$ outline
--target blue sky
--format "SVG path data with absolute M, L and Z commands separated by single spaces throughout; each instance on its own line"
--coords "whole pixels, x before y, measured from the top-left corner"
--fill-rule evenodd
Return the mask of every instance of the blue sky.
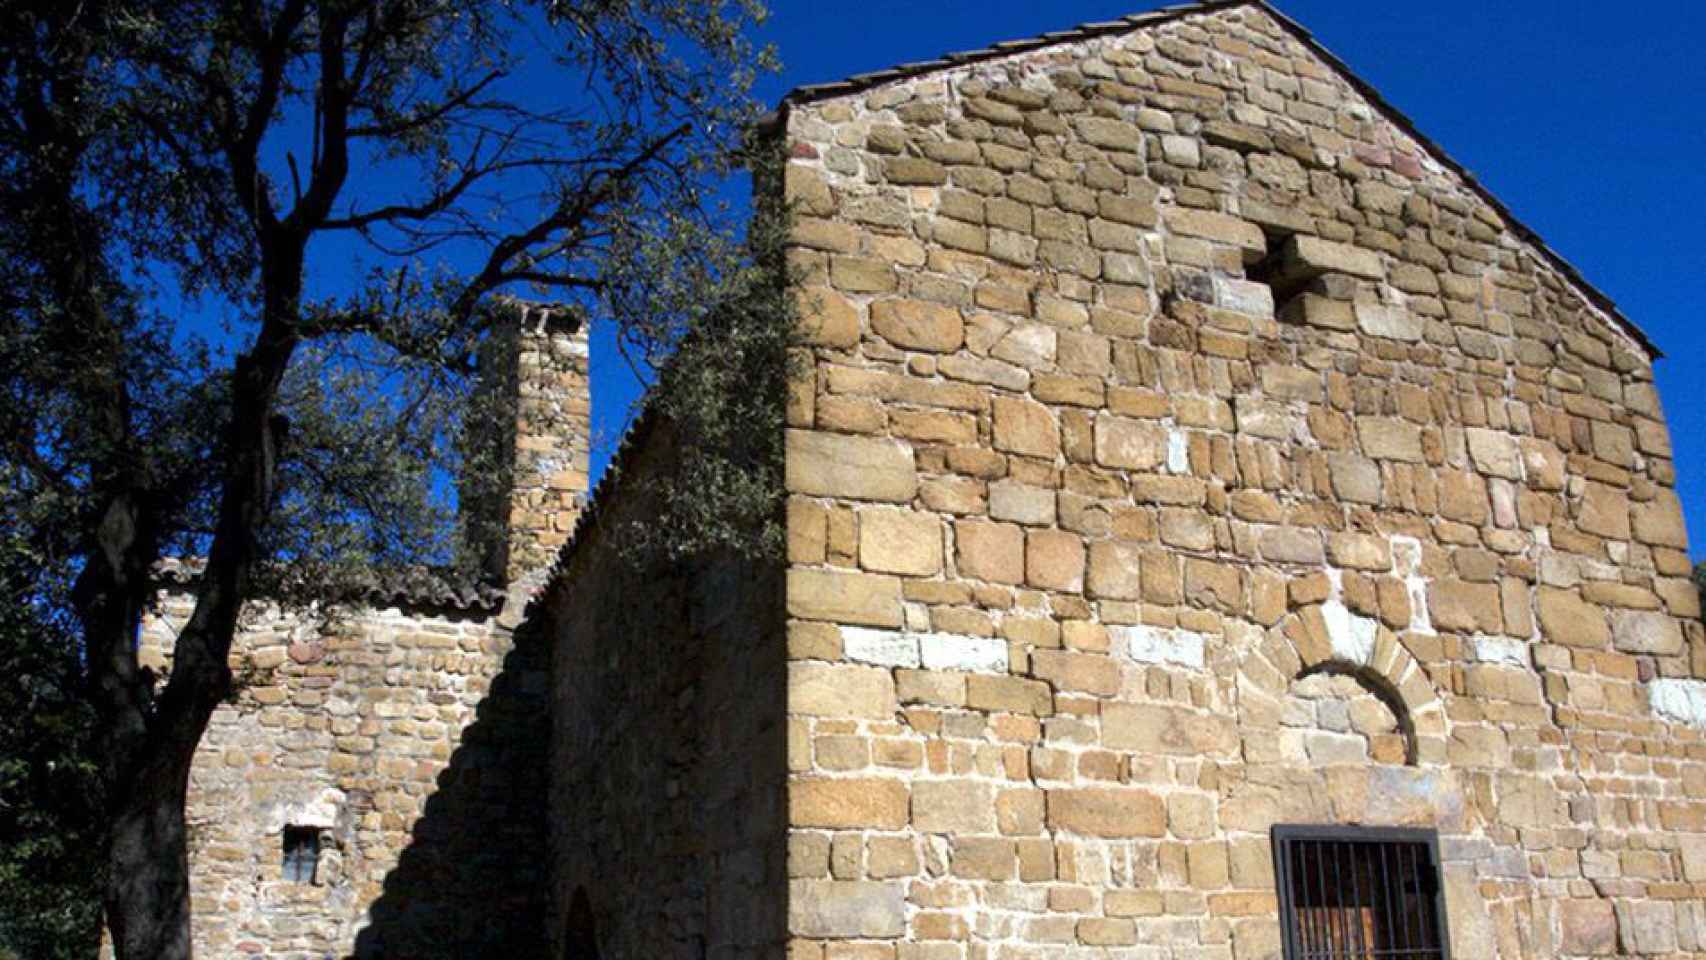
M 1706 327 L 1698 318 L 1706 271 L 1706 57 L 1698 49 L 1706 8 L 1684 0 L 1647 0 L 1634 10 L 1581 0 L 1435 0 L 1426 4 L 1315 0 L 1283 0 L 1277 8 L 1303 25 L 1463 165 L 1641 326 L 1666 354 L 1656 372 L 1672 431 L 1681 491 L 1696 556 L 1706 555 L 1706 386 L 1698 383 L 1706 369 Z M 819 0 L 772 0 L 773 17 L 761 36 L 778 47 L 786 69 L 761 84 L 762 99 L 772 103 L 794 86 L 827 80 L 1151 9 L 1158 5 L 1102 0 L 939 2 L 924 0 L 861 0 L 856 6 L 826 6 Z M 609 363 L 594 366 L 595 414 L 607 436 L 618 429 L 632 389 Z

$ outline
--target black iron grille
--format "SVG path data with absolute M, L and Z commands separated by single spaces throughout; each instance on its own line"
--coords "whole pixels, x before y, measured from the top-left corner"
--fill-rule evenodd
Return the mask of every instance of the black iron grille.
M 1275 826 L 1272 831 L 1281 918 L 1287 960 L 1450 960 L 1436 834 L 1430 830 L 1303 826 Z

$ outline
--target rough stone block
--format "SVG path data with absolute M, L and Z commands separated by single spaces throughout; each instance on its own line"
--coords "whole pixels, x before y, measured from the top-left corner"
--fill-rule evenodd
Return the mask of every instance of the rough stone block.
M 943 559 L 943 534 L 940 520 L 931 514 L 899 509 L 873 508 L 859 511 L 860 563 L 868 571 L 917 576 L 933 575 L 941 571 Z
M 958 309 L 945 304 L 914 300 L 882 300 L 872 303 L 870 309 L 872 330 L 898 348 L 950 354 L 964 343 L 964 324 Z
M 1116 541 L 1098 541 L 1090 544 L 1086 585 L 1088 595 L 1097 598 L 1124 600 L 1134 600 L 1140 597 L 1141 550 L 1139 544 Z
M 1167 819 L 1166 805 L 1160 797 L 1147 791 L 1127 788 L 1077 788 L 1046 790 L 1047 820 L 1052 829 L 1094 837 L 1159 837 L 1165 835 Z
M 819 938 L 890 938 L 904 935 L 906 923 L 905 884 L 901 882 L 845 881 L 813 879 L 790 880 L 789 901 L 789 931 L 796 936 Z
M 1610 638 L 1605 616 L 1601 608 L 1585 602 L 1576 591 L 1543 586 L 1537 591 L 1537 608 L 1542 634 L 1548 641 L 1578 648 L 1603 649 L 1608 643 Z
M 1077 535 L 1058 530 L 1047 529 L 1028 531 L 1026 538 L 1025 580 L 1029 585 L 1043 589 L 1072 593 L 1082 592 L 1084 585 L 1085 557 L 1083 541 Z
M 1366 279 L 1379 280 L 1384 278 L 1385 272 L 1379 255 L 1373 251 L 1331 241 L 1315 236 L 1299 234 L 1288 237 L 1279 252 L 1280 262 L 1280 275 L 1286 282 L 1295 282 L 1330 273 L 1346 274 Z
M 905 502 L 912 500 L 917 488 L 917 479 L 912 450 L 905 444 L 888 439 L 789 429 L 787 433 L 785 452 L 785 482 L 790 492 L 810 495 L 874 501 Z
M 1611 629 L 1613 645 L 1618 650 L 1628 653 L 1672 656 L 1683 652 L 1684 640 L 1680 623 L 1675 617 L 1658 611 L 1616 610 L 1611 614 Z
M 1018 584 L 1024 582 L 1024 530 L 1017 525 L 979 520 L 968 520 L 955 522 L 956 558 L 958 571 L 961 576 L 1007 584 Z
M 993 402 L 993 438 L 996 449 L 1030 456 L 1054 459 L 1060 452 L 1059 428 L 1050 410 L 1044 405 L 1027 400 L 998 396 Z
M 793 568 L 787 571 L 787 607 L 790 615 L 804 619 L 883 627 L 898 627 L 902 625 L 901 589 L 899 580 L 893 577 L 829 570 Z
M 893 678 L 889 670 L 875 667 L 809 662 L 789 663 L 789 681 L 788 708 L 791 713 L 814 716 L 837 717 L 859 717 L 884 720 L 892 719 L 897 708 Z
M 1096 461 L 1104 466 L 1134 470 L 1152 470 L 1167 461 L 1169 439 L 1167 429 L 1159 424 L 1104 414 L 1097 416 L 1094 427 L 1094 440 Z
M 902 781 L 894 779 L 812 778 L 795 778 L 788 785 L 790 823 L 797 827 L 817 827 L 839 829 L 855 828 L 899 830 L 908 823 L 908 788 Z
M 995 791 L 990 783 L 963 779 L 937 781 L 919 781 L 912 790 L 912 824 L 915 830 L 926 833 L 994 833 L 996 828 Z
M 1358 302 L 1353 305 L 1357 326 L 1364 334 L 1408 342 L 1420 341 L 1425 331 L 1425 319 L 1399 306 L 1371 303 Z
M 1363 453 L 1371 458 L 1417 463 L 1422 462 L 1421 428 L 1414 423 L 1389 417 L 1369 417 L 1358 420 L 1358 434 Z

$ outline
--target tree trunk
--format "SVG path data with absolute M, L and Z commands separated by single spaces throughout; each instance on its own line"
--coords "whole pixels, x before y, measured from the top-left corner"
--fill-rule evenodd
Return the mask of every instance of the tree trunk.
M 187 832 L 184 811 L 190 762 L 196 744 L 160 744 L 150 762 L 122 797 L 116 798 L 109 831 L 108 876 L 103 894 L 104 906 L 115 952 L 119 960 L 188 960 L 191 956 L 191 915 L 188 882 Z

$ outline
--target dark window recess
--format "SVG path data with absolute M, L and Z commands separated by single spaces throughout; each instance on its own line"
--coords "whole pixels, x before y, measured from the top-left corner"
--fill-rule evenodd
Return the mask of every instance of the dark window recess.
M 1439 865 L 1437 834 L 1431 830 L 1277 825 L 1272 832 L 1286 960 L 1449 960 L 1449 945 Z
M 320 833 L 318 827 L 286 826 L 283 832 L 283 879 L 288 882 L 310 884 L 314 882 L 320 852 Z

